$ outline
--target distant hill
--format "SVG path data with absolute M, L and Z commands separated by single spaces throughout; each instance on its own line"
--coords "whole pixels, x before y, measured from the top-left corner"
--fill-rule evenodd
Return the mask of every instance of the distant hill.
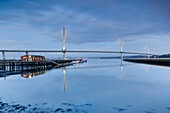
M 92 59 L 119 59 L 122 57 L 118 56 L 114 56 L 112 57 L 87 57 L 85 58 Z M 165 54 L 161 55 L 153 55 L 149 57 L 151 58 L 170 58 L 170 54 Z M 132 56 L 123 56 L 123 58 L 148 58 L 148 56 L 146 55 L 136 55 Z M 67 57 L 70 58 L 76 58 L 74 57 Z M 83 58 L 85 57 L 81 57 L 79 58 Z
M 122 58 L 119 56 L 115 56 L 117 57 L 86 57 L 89 59 L 118 59 Z M 153 55 L 149 57 L 151 58 L 170 58 L 170 54 L 165 54 L 161 55 Z M 133 56 L 123 56 L 123 58 L 148 58 L 148 56 L 146 55 L 137 55 Z
M 153 56 L 153 58 L 157 57 L 155 58 L 170 58 L 170 54 L 162 54 L 164 55 L 159 55 L 155 56 L 157 55 Z
M 89 59 L 120 59 L 122 57 L 120 56 L 117 56 L 113 57 L 86 57 Z M 141 55 L 138 55 L 134 56 L 123 56 L 123 58 L 147 58 L 147 56 Z

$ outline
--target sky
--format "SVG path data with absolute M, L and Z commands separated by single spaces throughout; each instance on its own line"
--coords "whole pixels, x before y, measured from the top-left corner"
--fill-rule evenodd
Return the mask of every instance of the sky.
M 0 0 L 0 49 L 22 49 L 61 50 L 62 48 L 62 30 L 64 26 L 66 29 L 66 50 L 111 50 L 120 51 L 120 38 L 123 37 L 123 51 L 142 52 L 147 52 L 148 44 L 150 42 L 151 53 L 159 54 L 163 54 L 170 53 L 170 1 L 168 0 Z

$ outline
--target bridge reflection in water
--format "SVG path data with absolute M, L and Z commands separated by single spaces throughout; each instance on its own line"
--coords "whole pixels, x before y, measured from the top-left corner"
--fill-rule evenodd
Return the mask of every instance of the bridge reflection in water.
M 22 69 L 19 67 L 14 70 L 12 69 L 13 70 L 9 69 L 10 70 L 7 69 L 3 70 L 5 69 L 0 69 L 0 77 L 8 77 L 8 76 L 21 74 L 21 76 L 26 78 L 30 78 L 37 75 L 44 74 L 46 70 L 47 71 L 48 71 L 54 68 L 57 68 L 54 66 L 41 66 L 37 68 L 24 67 L 24 70 L 22 67 Z
M 40 66 L 36 68 L 31 68 L 30 66 L 26 66 L 22 68 L 19 66 L 15 66 L 15 69 L 11 68 L 11 66 L 6 66 L 6 68 L 0 68 L 0 78 L 4 78 L 4 80 L 8 79 L 6 78 L 13 75 L 19 75 L 20 73 L 21 77 L 28 78 L 30 78 L 41 75 L 45 74 L 46 72 L 51 70 L 54 69 L 62 68 L 63 73 L 64 85 L 64 94 L 66 91 L 66 84 L 65 86 L 66 82 L 65 80 L 66 68 L 64 67 L 69 66 L 72 64 L 67 64 L 69 65 L 64 65 L 60 67 L 58 66 L 51 65 L 47 66 Z
M 54 69 L 62 68 L 63 76 L 63 80 L 64 86 L 63 84 L 64 92 L 65 94 L 66 90 L 66 69 L 89 69 L 104 68 L 116 67 L 120 67 L 120 80 L 123 80 L 123 69 L 125 66 L 132 65 L 136 65 L 134 64 L 125 64 L 124 66 L 123 61 L 123 59 L 121 59 L 121 61 L 119 65 L 105 65 L 95 66 L 79 67 L 72 67 L 66 66 L 62 67 L 52 66 L 40 66 L 39 68 L 35 69 L 29 69 L 26 67 L 25 69 L 27 70 L 20 69 L 22 68 L 17 68 L 17 70 L 4 70 L 0 69 L 0 78 L 4 78 L 6 81 L 6 79 L 8 76 L 21 74 L 21 77 L 27 78 L 31 78 L 37 76 L 45 74 L 46 72 L 51 70 Z
M 21 74 L 21 77 L 28 78 L 30 78 L 38 75 L 45 74 L 45 70 L 40 70 L 37 72 L 30 72 L 25 74 Z

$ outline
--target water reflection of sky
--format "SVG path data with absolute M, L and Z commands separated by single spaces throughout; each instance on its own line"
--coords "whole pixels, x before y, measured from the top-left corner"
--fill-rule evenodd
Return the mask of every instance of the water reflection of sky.
M 103 113 L 106 112 L 108 113 L 116 111 L 116 108 L 125 108 L 125 112 L 129 113 L 138 111 L 142 113 L 145 112 L 155 112 L 162 113 L 170 112 L 166 107 L 170 107 L 170 103 L 169 98 L 170 92 L 169 88 L 170 84 L 170 77 L 168 73 L 170 73 L 169 67 L 163 67 L 150 65 L 129 63 L 124 61 L 123 72 L 121 76 L 121 64 L 119 59 L 103 59 L 105 60 L 97 59 L 89 59 L 87 63 L 68 67 L 64 70 L 63 68 L 58 69 L 49 71 L 42 75 L 37 76 L 30 78 L 24 78 L 19 75 L 10 76 L 5 79 L 0 79 L 0 90 L 1 92 L 0 97 L 2 97 L 3 101 L 11 103 L 13 101 L 24 105 L 31 104 L 35 105 L 36 104 L 48 103 L 48 107 L 53 107 L 52 105 L 56 106 L 62 103 L 71 103 L 79 105 L 88 103 L 93 105 L 91 108 L 88 108 L 88 112 L 93 113 L 94 111 Z M 65 82 L 65 94 L 64 91 L 64 80 Z M 65 70 L 65 80 L 63 74 Z

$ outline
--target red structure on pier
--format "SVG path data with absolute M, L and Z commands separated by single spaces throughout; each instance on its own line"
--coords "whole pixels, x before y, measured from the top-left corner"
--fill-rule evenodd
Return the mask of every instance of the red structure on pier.
M 23 55 L 25 56 L 21 56 L 21 61 L 44 61 L 45 60 L 45 56 L 35 55 Z

